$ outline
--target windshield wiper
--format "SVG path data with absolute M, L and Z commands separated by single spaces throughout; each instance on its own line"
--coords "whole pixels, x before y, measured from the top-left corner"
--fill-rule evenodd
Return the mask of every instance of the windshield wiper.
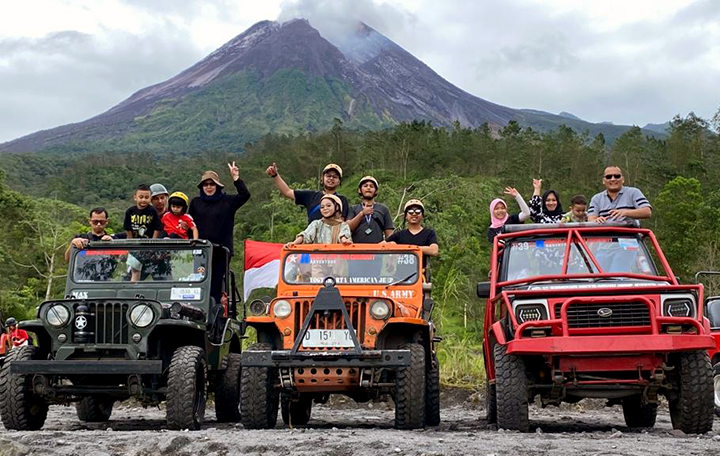
M 414 272 L 405 278 L 402 279 L 391 283 L 386 286 L 385 289 L 386 289 L 392 286 L 397 285 L 403 282 L 405 282 L 411 279 L 415 276 L 417 275 L 417 271 L 415 272 Z

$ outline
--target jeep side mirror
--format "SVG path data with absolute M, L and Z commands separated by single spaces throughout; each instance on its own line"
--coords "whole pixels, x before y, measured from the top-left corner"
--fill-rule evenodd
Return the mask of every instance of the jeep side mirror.
M 489 298 L 490 294 L 491 284 L 490 282 L 479 282 L 477 285 L 477 296 L 482 299 L 486 299 Z
M 710 325 L 712 329 L 720 328 L 720 297 L 711 297 L 706 302 L 706 310 Z

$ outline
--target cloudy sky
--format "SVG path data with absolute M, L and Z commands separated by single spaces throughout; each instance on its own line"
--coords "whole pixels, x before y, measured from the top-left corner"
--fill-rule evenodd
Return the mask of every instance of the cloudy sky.
M 564 110 L 591 122 L 610 121 L 620 124 L 662 123 L 677 114 L 685 115 L 692 111 L 708 120 L 720 107 L 720 3 L 714 0 L 474 0 L 229 0 L 5 0 L 0 18 L 0 143 L 28 133 L 86 119 L 113 106 L 141 88 L 172 77 L 261 19 L 284 20 L 304 16 L 329 39 L 351 20 L 361 19 L 425 62 L 447 80 L 474 95 L 509 107 L 538 109 L 556 113 Z

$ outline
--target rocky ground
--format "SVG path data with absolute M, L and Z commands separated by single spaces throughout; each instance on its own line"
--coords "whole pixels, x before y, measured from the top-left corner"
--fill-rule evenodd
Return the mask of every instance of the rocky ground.
M 144 409 L 128 403 L 117 405 L 110 422 L 100 424 L 86 424 L 78 421 L 73 407 L 52 406 L 44 430 L 37 432 L 0 431 L 0 455 L 76 455 L 89 456 L 112 455 L 193 455 L 268 454 L 333 455 L 548 455 L 552 454 L 615 455 L 720 455 L 720 419 L 715 420 L 715 431 L 705 435 L 688 435 L 672 430 L 666 406 L 661 408 L 656 427 L 651 430 L 632 431 L 625 427 L 620 407 L 605 408 L 598 402 L 565 405 L 560 408 L 531 408 L 532 433 L 524 434 L 499 430 L 485 423 L 484 401 L 476 395 L 457 390 L 445 390 L 443 394 L 442 424 L 437 427 L 414 431 L 396 431 L 392 427 L 394 413 L 392 403 L 378 402 L 358 405 L 349 400 L 335 399 L 331 404 L 315 406 L 311 423 L 307 427 L 288 429 L 280 419 L 276 430 L 246 431 L 239 425 L 216 423 L 212 405 L 208 410 L 204 427 L 200 432 L 169 431 L 165 428 L 164 411 L 159 409 Z

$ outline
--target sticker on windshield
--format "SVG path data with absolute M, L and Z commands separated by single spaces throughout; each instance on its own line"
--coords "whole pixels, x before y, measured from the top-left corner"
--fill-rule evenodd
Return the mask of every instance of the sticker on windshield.
M 300 259 L 300 263 L 303 264 L 309 264 L 310 262 L 310 254 L 301 254 Z
M 193 249 L 193 255 L 203 255 L 203 251 L 199 249 L 195 249 L 194 251 Z
M 545 240 L 536 240 L 535 243 L 536 248 L 544 248 L 545 246 Z
M 625 250 L 631 251 L 638 250 L 639 248 L 638 241 L 635 239 L 622 238 L 618 238 L 618 244 Z
M 190 288 L 186 288 L 172 287 L 170 300 L 201 300 L 201 288 L 197 287 Z

